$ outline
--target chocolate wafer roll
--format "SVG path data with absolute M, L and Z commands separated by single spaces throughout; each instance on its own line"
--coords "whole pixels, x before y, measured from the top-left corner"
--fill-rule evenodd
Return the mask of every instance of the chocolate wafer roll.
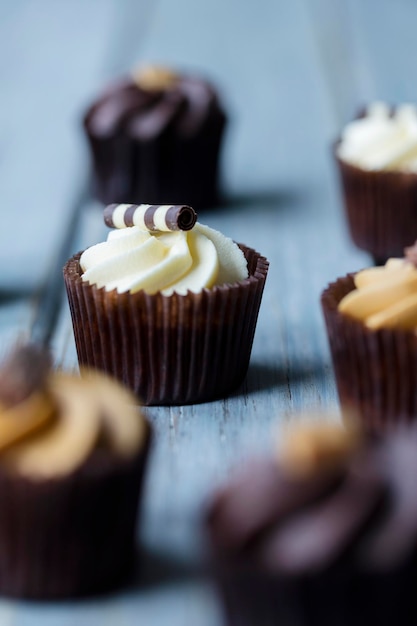
M 138 205 L 132 204 L 111 204 L 104 208 L 104 220 L 107 226 L 114 228 L 122 228 L 136 226 L 144 230 L 153 232 L 158 231 L 166 232 L 182 230 L 185 231 L 192 229 L 195 224 L 197 219 L 197 215 L 193 208 L 187 205 L 156 205 L 142 204 Z

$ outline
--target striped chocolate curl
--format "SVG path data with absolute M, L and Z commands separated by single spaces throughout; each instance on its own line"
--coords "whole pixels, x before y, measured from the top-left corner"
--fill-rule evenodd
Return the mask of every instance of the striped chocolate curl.
M 182 230 L 185 231 L 192 229 L 196 222 L 197 216 L 193 208 L 187 205 L 153 205 L 143 204 L 139 205 L 129 204 L 111 204 L 104 208 L 104 220 L 106 225 L 112 228 L 123 228 L 133 226 L 152 232 L 166 232 Z

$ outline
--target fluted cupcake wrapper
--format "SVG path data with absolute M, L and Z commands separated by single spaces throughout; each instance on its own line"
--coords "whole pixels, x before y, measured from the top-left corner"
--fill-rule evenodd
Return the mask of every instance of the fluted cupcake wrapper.
M 367 626 L 371 624 L 390 626 L 395 623 L 404 626 L 414 626 L 417 618 L 417 606 L 414 585 L 416 570 L 414 562 L 402 563 L 388 572 L 371 571 L 346 562 L 338 566 L 318 571 L 306 576 L 285 577 L 256 567 L 255 565 L 237 568 L 224 563 L 220 564 L 214 574 L 224 611 L 226 626 Z
M 234 284 L 206 289 L 197 294 L 163 296 L 159 293 L 150 296 L 142 291 L 133 294 L 127 293 L 108 292 L 82 281 L 79 260 L 80 254 L 70 259 L 64 268 L 64 275 L 71 312 L 79 363 L 105 371 L 122 381 L 136 393 L 145 405 L 176 405 L 207 401 L 226 395 L 240 384 L 247 372 L 257 319 L 269 263 L 252 249 L 241 246 L 248 262 L 249 278 Z
M 305 626 L 301 618 L 302 608 L 300 604 L 301 597 L 297 593 L 299 587 L 296 582 L 291 581 L 287 582 L 281 578 L 254 566 L 251 568 L 248 564 L 237 566 L 220 560 L 212 571 L 222 606 L 227 626 L 285 626 Z
M 385 171 L 369 171 L 359 168 L 344 161 L 337 156 L 337 144 L 334 154 L 338 165 L 343 191 L 345 209 L 352 239 L 358 247 L 370 253 L 378 264 L 384 263 L 390 257 L 403 256 L 404 247 L 412 245 L 417 238 L 417 173 Z
M 111 133 L 99 131 L 92 122 L 98 103 L 91 105 L 84 118 L 84 129 L 89 144 L 92 162 L 93 190 L 97 198 L 105 204 L 129 202 L 141 203 L 145 197 L 150 204 L 178 204 L 186 202 L 197 209 L 215 206 L 219 199 L 219 159 L 223 136 L 227 123 L 227 117 L 218 105 L 206 108 L 204 115 L 198 126 L 178 132 L 173 125 L 182 109 L 174 95 L 167 106 L 173 108 L 170 123 L 151 136 L 142 137 L 132 127 L 123 129 L 118 125 Z
M 144 447 L 129 460 L 109 458 L 107 451 L 98 451 L 80 468 L 69 475 L 46 480 L 28 479 L 0 468 L 0 595 L 22 598 L 39 599 L 66 598 L 104 592 L 121 583 L 130 573 L 135 560 L 135 533 L 144 472 L 149 447 L 150 431 L 148 426 Z
M 322 295 L 322 306 L 326 323 L 338 391 L 343 413 L 347 415 L 360 418 L 368 430 L 374 432 L 386 431 L 401 423 L 409 422 L 417 418 L 417 336 L 414 332 L 397 329 L 370 330 L 361 322 L 339 312 L 338 304 L 345 295 L 354 289 L 353 275 L 348 275 L 330 284 Z

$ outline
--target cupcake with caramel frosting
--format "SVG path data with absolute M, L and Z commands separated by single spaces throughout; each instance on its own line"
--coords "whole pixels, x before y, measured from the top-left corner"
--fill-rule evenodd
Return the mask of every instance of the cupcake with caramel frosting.
M 339 396 L 343 411 L 356 413 L 370 430 L 381 432 L 399 423 L 412 421 L 417 414 L 417 398 L 415 392 L 417 380 L 417 269 L 415 264 L 417 259 L 417 245 L 406 248 L 404 258 L 390 258 L 384 266 L 367 269 L 339 279 L 329 285 L 322 295 L 322 306 L 326 322 Z
M 123 205 L 107 206 L 104 212 L 105 222 L 113 228 L 106 241 L 93 246 L 69 260 L 63 270 L 72 317 L 76 345 L 80 365 L 98 368 L 120 379 L 134 391 L 145 404 L 185 404 L 210 400 L 226 395 L 241 383 L 247 371 L 257 318 L 268 268 L 267 260 L 254 250 L 237 244 L 219 232 L 197 222 L 194 210 L 186 205 Z
M 135 406 L 135 398 L 124 388 L 113 380 L 97 372 L 85 371 L 83 377 L 51 371 L 48 356 L 35 346 L 24 346 L 17 349 L 6 361 L 0 371 L 0 550 L 0 593 L 14 597 L 37 598 L 60 598 L 102 592 L 119 583 L 127 576 L 134 562 L 136 522 L 150 433 L 148 424 Z
M 373 624 L 411 626 L 416 622 L 417 612 L 414 585 L 417 562 L 417 500 L 412 477 L 417 469 L 417 431 L 409 429 L 377 442 L 367 441 L 358 430 L 327 424 L 308 424 L 294 427 L 276 457 L 250 461 L 213 496 L 206 519 L 214 573 L 228 626 L 268 626 L 272 624 L 290 624 L 294 626 L 344 626 Z

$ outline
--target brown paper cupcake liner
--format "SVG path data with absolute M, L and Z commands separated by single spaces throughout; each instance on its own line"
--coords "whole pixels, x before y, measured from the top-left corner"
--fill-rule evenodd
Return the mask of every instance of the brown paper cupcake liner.
M 322 295 L 322 306 L 326 324 L 340 402 L 344 414 L 360 418 L 370 432 L 380 432 L 388 430 L 401 423 L 409 422 L 417 418 L 417 337 L 414 332 L 395 329 L 368 330 L 361 322 L 339 312 L 338 304 L 345 295 L 354 289 L 353 275 L 348 275 L 330 284 Z
M 240 560 L 232 563 L 227 559 L 219 558 L 209 572 L 213 577 L 225 618 L 224 623 L 228 626 L 276 626 L 281 625 L 300 626 L 305 623 L 302 620 L 302 613 L 303 609 L 300 603 L 301 598 L 297 593 L 299 586 L 296 581 L 287 581 L 250 563 L 244 563 Z
M 149 425 L 142 450 L 129 460 L 109 458 L 105 451 L 98 451 L 78 470 L 69 475 L 54 479 L 34 481 L 0 469 L 0 594 L 12 597 L 34 599 L 66 598 L 101 593 L 119 585 L 129 574 L 135 562 L 135 534 L 144 473 L 150 440 Z
M 412 245 L 417 238 L 417 174 L 409 172 L 375 171 L 367 171 L 346 162 L 338 157 L 336 143 L 335 152 L 335 158 L 338 165 L 343 192 L 345 210 L 352 239 L 357 246 L 371 254 L 377 264 L 383 264 L 390 257 L 403 256 L 404 247 Z
M 89 135 L 89 140 L 93 162 L 93 190 L 96 197 L 105 204 L 135 201 L 139 203 L 145 196 L 151 203 L 158 204 L 181 203 L 185 197 L 191 205 L 200 209 L 217 205 L 219 200 L 218 175 L 220 150 L 224 121 L 220 120 L 216 127 L 212 124 L 205 135 L 191 140 L 171 139 L 172 145 L 167 152 L 165 138 L 156 141 L 152 146 L 127 138 L 102 138 Z M 142 166 L 148 160 L 154 160 L 156 164 L 150 177 L 148 170 Z
M 104 288 L 99 289 L 82 281 L 78 254 L 68 261 L 63 270 L 71 312 L 79 363 L 104 371 L 119 379 L 132 389 L 145 405 L 176 405 L 207 401 L 226 395 L 239 386 L 247 372 L 259 309 L 268 269 L 268 262 L 253 249 L 241 246 L 248 262 L 249 278 L 234 284 L 206 289 L 197 294 L 164 296 L 160 294 L 150 295 L 143 292 L 118 294 L 116 290 L 107 293 Z
M 227 626 L 337 626 L 364 626 L 377 623 L 381 626 L 390 626 L 394 623 L 404 626 L 413 626 L 417 617 L 417 605 L 414 586 L 416 571 L 415 560 L 399 565 L 388 572 L 364 571 L 346 562 L 338 568 L 333 568 L 304 577 L 282 577 L 253 566 L 253 568 L 220 563 L 213 574 L 218 590 Z
M 129 202 L 141 203 L 144 197 L 151 204 L 181 204 L 186 199 L 187 203 L 199 209 L 215 206 L 219 200 L 219 158 L 223 136 L 227 121 L 225 114 L 219 110 L 212 110 L 209 117 L 196 133 L 182 136 L 171 130 L 147 141 L 136 137 L 133 132 L 118 131 L 110 135 L 98 133 L 91 127 L 91 118 L 95 113 L 97 105 L 93 105 L 87 112 L 84 119 L 84 128 L 89 144 L 92 162 L 92 183 L 95 196 L 105 204 Z

